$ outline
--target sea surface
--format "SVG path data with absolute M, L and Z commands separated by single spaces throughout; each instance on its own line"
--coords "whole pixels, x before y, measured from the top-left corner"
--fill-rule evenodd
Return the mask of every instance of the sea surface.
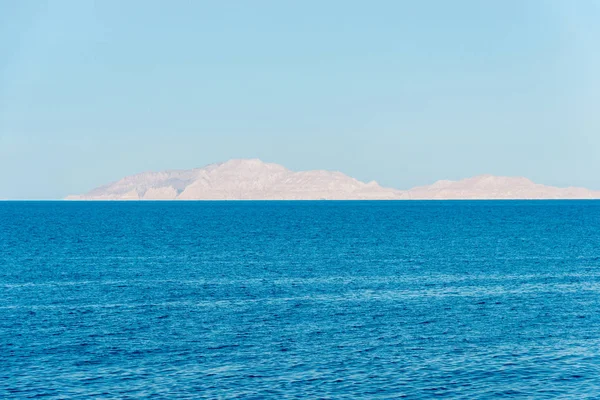
M 274 398 L 478 398 L 600 398 L 600 201 L 383 201 L 251 202 L 0 202 L 0 398 Z

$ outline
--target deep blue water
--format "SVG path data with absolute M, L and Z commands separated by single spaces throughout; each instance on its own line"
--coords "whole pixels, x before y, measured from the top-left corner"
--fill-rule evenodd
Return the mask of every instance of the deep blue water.
M 596 398 L 600 395 L 600 201 L 485 201 L 471 202 L 0 202 L 0 397 L 117 398 L 155 396 L 161 398 L 399 398 Z

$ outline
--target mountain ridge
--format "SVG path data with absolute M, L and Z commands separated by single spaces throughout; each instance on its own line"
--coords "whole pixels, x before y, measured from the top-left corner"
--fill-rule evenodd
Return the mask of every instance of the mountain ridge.
M 254 159 L 235 159 L 187 170 L 170 170 L 155 172 L 148 171 L 132 175 L 96 188 L 82 195 L 67 196 L 65 200 L 322 200 L 391 200 L 506 199 L 600 199 L 600 192 L 578 187 L 559 188 L 535 183 L 527 178 L 499 176 L 485 174 L 459 180 L 439 180 L 430 185 L 420 186 L 405 190 L 384 187 L 375 181 L 363 182 L 340 172 L 324 170 L 292 171 L 281 165 Z

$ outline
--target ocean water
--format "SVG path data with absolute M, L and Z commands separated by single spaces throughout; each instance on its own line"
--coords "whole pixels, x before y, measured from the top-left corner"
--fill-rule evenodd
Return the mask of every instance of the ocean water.
M 467 398 L 600 398 L 600 201 L 444 201 L 426 202 L 0 202 L 0 397 L 97 398 Z

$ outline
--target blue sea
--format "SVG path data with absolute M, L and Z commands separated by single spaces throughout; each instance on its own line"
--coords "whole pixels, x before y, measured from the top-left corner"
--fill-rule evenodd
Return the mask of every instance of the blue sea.
M 600 398 L 600 201 L 470 201 L 394 202 L 381 201 L 251 202 L 0 202 L 0 397 L 9 398 L 308 398 L 446 398 L 467 399 L 518 398 Z

